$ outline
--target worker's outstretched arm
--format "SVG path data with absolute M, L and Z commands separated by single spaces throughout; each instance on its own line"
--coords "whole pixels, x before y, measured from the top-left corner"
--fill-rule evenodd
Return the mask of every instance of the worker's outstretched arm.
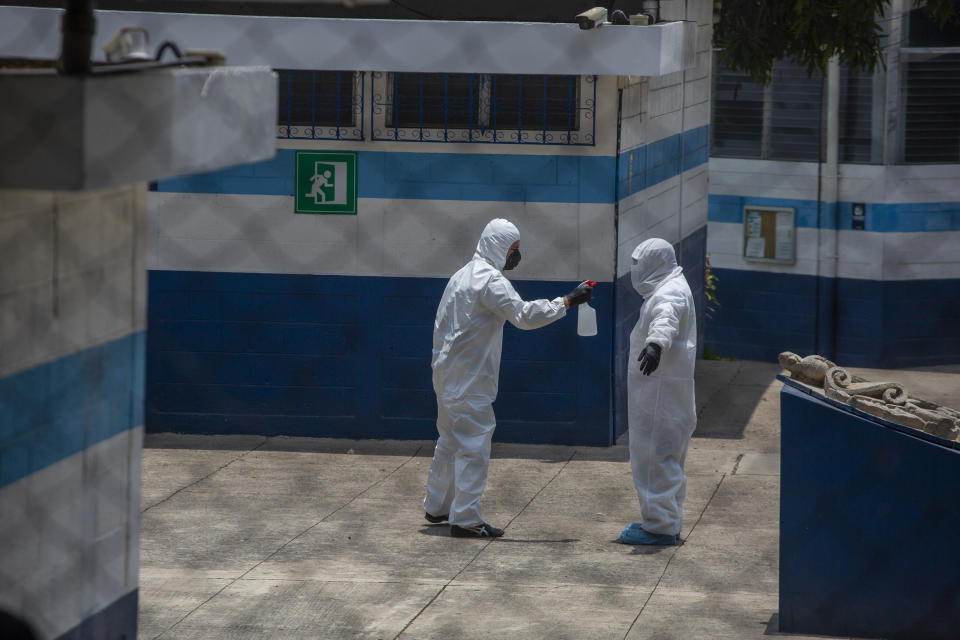
M 498 273 L 492 277 L 482 295 L 481 300 L 484 306 L 492 312 L 518 328 L 526 330 L 539 328 L 551 323 L 563 317 L 566 312 L 566 307 L 563 297 L 558 297 L 552 300 L 543 299 L 528 301 L 524 301 L 515 290 L 509 280 Z
M 667 294 L 655 296 L 650 302 L 654 305 L 652 316 L 645 343 L 655 343 L 663 350 L 668 350 L 679 333 L 679 327 L 682 310 L 686 303 L 683 296 L 678 295 Z

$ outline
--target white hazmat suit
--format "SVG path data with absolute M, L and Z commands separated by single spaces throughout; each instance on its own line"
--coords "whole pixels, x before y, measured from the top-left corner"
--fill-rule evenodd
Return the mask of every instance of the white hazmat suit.
M 696 424 L 694 381 L 697 333 L 695 309 L 690 288 L 676 260 L 674 250 L 668 242 L 654 238 L 641 243 L 632 254 L 631 278 L 633 286 L 644 299 L 638 320 L 631 334 L 627 382 L 630 456 L 632 469 L 641 509 L 643 529 L 653 534 L 678 535 L 682 526 L 682 510 L 686 486 L 684 463 L 689 443 Z M 661 356 L 658 368 L 648 376 L 642 374 L 638 357 L 649 342 L 661 346 Z
M 451 277 L 442 296 L 435 320 L 432 357 L 433 382 L 438 404 L 437 428 L 439 434 L 428 479 L 424 510 L 433 515 L 449 514 L 447 522 L 465 527 L 483 524 L 480 502 L 485 486 L 495 419 L 492 404 L 497 397 L 504 321 L 522 329 L 537 329 L 565 316 L 565 299 L 524 301 L 502 273 L 509 247 L 520 238 L 516 226 L 507 220 L 495 219 L 486 225 L 472 259 Z

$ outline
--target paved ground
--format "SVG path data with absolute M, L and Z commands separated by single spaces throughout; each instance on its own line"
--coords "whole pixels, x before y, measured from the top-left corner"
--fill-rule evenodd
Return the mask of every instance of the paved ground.
M 426 524 L 419 507 L 432 451 L 432 442 L 148 435 L 144 457 L 139 638 L 231 639 L 608 639 L 746 639 L 778 636 L 777 625 L 779 442 L 778 367 L 754 362 L 700 362 L 697 377 L 699 427 L 687 460 L 688 486 L 682 547 L 634 548 L 614 542 L 626 522 L 640 519 L 624 444 L 605 449 L 495 444 L 484 508 L 487 520 L 506 529 L 506 537 L 493 541 L 450 538 L 448 526 Z M 960 366 L 931 372 L 859 372 L 875 380 L 892 376 L 926 399 L 960 406 Z

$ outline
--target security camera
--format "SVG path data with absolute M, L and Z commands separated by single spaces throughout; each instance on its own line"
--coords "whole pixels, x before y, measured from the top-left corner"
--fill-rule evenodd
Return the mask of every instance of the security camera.
M 600 26 L 607 22 L 607 8 L 597 6 L 581 13 L 576 16 L 580 29 L 585 30 Z

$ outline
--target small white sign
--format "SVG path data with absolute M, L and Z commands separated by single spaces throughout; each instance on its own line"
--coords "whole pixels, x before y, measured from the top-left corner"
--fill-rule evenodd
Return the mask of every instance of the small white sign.
M 765 239 L 761 237 L 752 237 L 747 239 L 746 250 L 746 257 L 751 258 L 763 258 L 765 254 Z

